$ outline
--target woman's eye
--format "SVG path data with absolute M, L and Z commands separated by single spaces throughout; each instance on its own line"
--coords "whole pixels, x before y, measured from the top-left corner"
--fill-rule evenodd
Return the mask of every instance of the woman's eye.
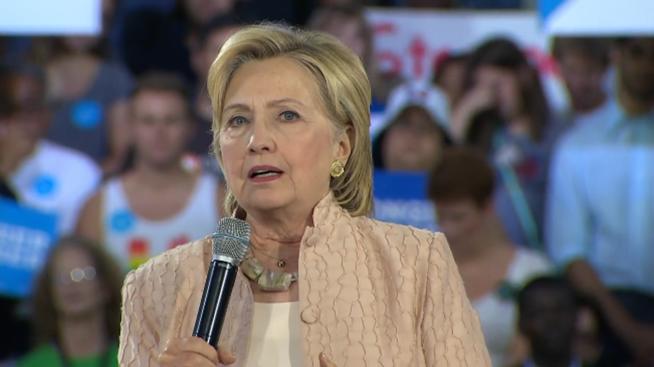
M 247 119 L 245 117 L 241 116 L 235 116 L 228 120 L 228 126 L 232 127 L 237 127 L 247 123 Z
M 298 119 L 299 117 L 299 116 L 296 112 L 290 111 L 285 111 L 280 114 L 281 119 L 285 121 L 293 121 Z

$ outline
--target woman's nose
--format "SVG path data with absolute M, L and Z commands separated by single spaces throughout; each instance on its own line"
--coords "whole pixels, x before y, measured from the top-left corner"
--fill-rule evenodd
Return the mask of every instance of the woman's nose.
M 271 130 L 267 123 L 263 122 L 256 123 L 255 121 L 251 132 L 248 143 L 248 148 L 250 152 L 255 153 L 269 152 L 274 150 L 275 146 L 274 138 Z

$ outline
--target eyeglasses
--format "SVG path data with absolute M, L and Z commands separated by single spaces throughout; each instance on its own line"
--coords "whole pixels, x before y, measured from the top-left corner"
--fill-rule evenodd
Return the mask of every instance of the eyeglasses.
M 96 268 L 92 266 L 88 266 L 83 268 L 75 268 L 71 270 L 68 274 L 59 274 L 55 279 L 58 284 L 65 285 L 75 283 L 81 283 L 81 282 L 94 280 L 96 277 Z

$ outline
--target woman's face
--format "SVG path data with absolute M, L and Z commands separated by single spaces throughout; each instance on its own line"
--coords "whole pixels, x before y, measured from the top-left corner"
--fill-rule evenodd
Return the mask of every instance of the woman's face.
M 185 150 L 192 131 L 191 123 L 189 119 L 186 102 L 176 93 L 166 91 L 144 90 L 136 95 L 132 100 L 132 115 L 133 137 L 137 156 L 137 160 L 159 167 L 167 167 L 178 163 Z
M 489 89 L 496 99 L 496 106 L 504 118 L 508 120 L 515 118 L 521 111 L 521 106 L 522 102 L 520 94 L 520 85 L 518 76 L 516 72 L 493 66 L 484 65 L 479 67 L 475 73 L 475 88 L 485 88 Z
M 446 236 L 451 243 L 465 243 L 467 239 L 473 237 L 478 233 L 482 226 L 486 217 L 486 210 L 480 207 L 471 199 L 462 199 L 464 200 L 438 201 L 435 204 L 438 224 L 440 229 Z
M 209 22 L 215 16 L 228 13 L 233 9 L 235 2 L 234 0 L 182 0 L 184 8 L 191 20 L 196 25 L 203 25 Z
M 107 294 L 98 278 L 93 260 L 87 252 L 81 249 L 64 245 L 56 254 L 52 266 L 52 289 L 55 308 L 62 317 L 76 317 L 100 311 L 107 299 Z
M 350 152 L 350 144 L 346 133 L 336 134 L 333 122 L 329 118 L 320 98 L 318 87 L 309 71 L 290 58 L 278 57 L 259 61 L 251 61 L 240 67 L 234 74 L 225 93 L 219 139 L 222 163 L 227 183 L 240 205 L 248 212 L 256 211 L 289 210 L 296 213 L 306 213 L 329 191 L 331 163 L 337 159 L 345 164 Z
M 385 169 L 395 171 L 427 171 L 433 166 L 439 157 L 442 147 L 442 136 L 431 116 L 422 107 L 409 107 L 403 111 L 389 128 L 384 137 L 382 149 L 382 157 Z
M 100 43 L 100 37 L 92 36 L 70 36 L 64 38 L 63 41 L 66 47 L 71 51 L 77 53 L 84 53 L 89 52 Z
M 359 19 L 355 17 L 344 17 L 338 21 L 335 20 L 328 25 L 324 31 L 334 36 L 347 46 L 365 62 L 366 55 L 366 49 L 367 45 L 362 28 L 366 26 L 361 24 Z

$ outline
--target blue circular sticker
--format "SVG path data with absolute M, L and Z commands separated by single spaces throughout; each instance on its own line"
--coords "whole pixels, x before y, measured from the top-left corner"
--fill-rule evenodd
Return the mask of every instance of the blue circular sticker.
M 73 105 L 71 113 L 73 123 L 78 127 L 82 129 L 91 129 L 97 127 L 101 123 L 103 115 L 101 104 L 93 100 L 81 100 Z
M 36 178 L 33 182 L 33 189 L 35 193 L 39 196 L 44 197 L 52 196 L 56 189 L 57 184 L 55 178 L 49 175 L 41 175 Z
M 110 217 L 110 226 L 111 230 L 117 233 L 123 233 L 128 231 L 134 227 L 136 219 L 134 215 L 128 210 L 121 210 L 113 213 Z

